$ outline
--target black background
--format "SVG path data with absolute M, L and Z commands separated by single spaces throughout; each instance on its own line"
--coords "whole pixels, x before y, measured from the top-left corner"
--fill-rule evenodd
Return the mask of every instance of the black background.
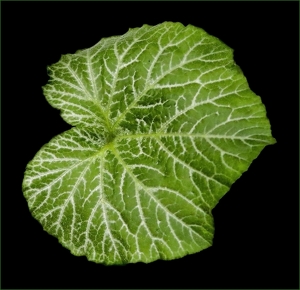
M 2 288 L 199 288 L 298 288 L 299 233 L 298 200 L 299 99 L 298 84 L 299 44 L 299 2 L 238 2 L 164 2 L 70 2 L 34 3 L 2 2 L 1 30 L 2 38 L 2 239 Z M 45 232 L 37 221 L 31 216 L 21 190 L 22 179 L 26 165 L 40 148 L 56 135 L 70 128 L 61 118 L 58 110 L 52 108 L 44 98 L 41 87 L 48 82 L 46 66 L 58 61 L 61 55 L 90 47 L 102 38 L 126 33 L 129 27 L 139 27 L 144 24 L 155 25 L 165 21 L 171 21 L 198 26 L 220 39 L 235 50 L 235 61 L 240 66 L 248 80 L 251 89 L 263 99 L 277 144 L 265 148 L 260 155 L 213 210 L 215 221 L 214 245 L 207 250 L 172 261 L 158 261 L 148 264 L 141 263 L 109 267 L 87 261 L 86 257 L 76 257 L 60 245 L 56 239 Z

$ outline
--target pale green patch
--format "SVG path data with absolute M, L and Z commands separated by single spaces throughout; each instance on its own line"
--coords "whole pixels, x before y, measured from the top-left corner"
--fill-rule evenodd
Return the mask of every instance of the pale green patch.
M 33 216 L 41 223 L 46 231 L 55 237 L 75 255 L 86 255 L 89 260 L 99 263 L 116 264 L 143 262 L 148 263 L 158 259 L 173 259 L 198 252 L 212 245 L 214 230 L 211 211 L 221 198 L 248 167 L 266 145 L 275 143 L 261 99 L 250 90 L 246 80 L 238 66 L 233 62 L 233 51 L 218 39 L 209 35 L 203 30 L 190 25 L 186 27 L 179 23 L 166 22 L 153 27 L 146 25 L 140 28 L 130 29 L 125 35 L 103 39 L 92 48 L 79 51 L 72 55 L 63 55 L 59 62 L 49 67 L 50 81 L 43 89 L 48 102 L 60 111 L 64 121 L 76 127 L 55 137 L 41 149 L 27 166 L 23 183 L 23 191 Z

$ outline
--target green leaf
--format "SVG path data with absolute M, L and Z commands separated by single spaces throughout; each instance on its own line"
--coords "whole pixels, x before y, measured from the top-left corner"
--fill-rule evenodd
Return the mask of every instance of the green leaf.
M 246 80 L 238 66 L 233 62 L 233 51 L 218 39 L 191 25 L 186 27 L 179 23 L 166 22 L 159 25 L 131 29 L 124 35 L 103 39 L 93 47 L 62 56 L 59 62 L 49 67 L 50 81 L 43 89 L 48 102 L 55 108 L 59 109 L 64 120 L 75 127 L 55 137 L 41 149 L 27 166 L 23 182 L 23 191 L 32 214 L 43 226 L 46 231 L 55 237 L 76 256 L 85 255 L 91 261 L 107 264 L 120 264 L 142 262 L 148 263 L 158 259 L 173 259 L 198 252 L 212 245 L 214 230 L 211 211 L 221 198 L 248 167 L 266 145 L 275 143 L 261 99 L 250 90 Z

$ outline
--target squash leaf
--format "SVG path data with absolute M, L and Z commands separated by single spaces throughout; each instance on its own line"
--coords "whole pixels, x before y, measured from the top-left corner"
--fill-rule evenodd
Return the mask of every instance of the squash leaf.
M 75 127 L 55 137 L 41 149 L 27 166 L 23 182 L 23 192 L 31 212 L 48 233 L 58 238 L 61 244 L 75 255 L 84 255 L 91 261 L 108 265 L 141 262 L 149 263 L 158 259 L 170 260 L 200 251 L 212 245 L 214 230 L 211 211 L 221 198 L 248 167 L 266 145 L 277 142 L 272 136 L 265 108 L 259 96 L 251 91 L 245 77 L 233 59 L 233 50 L 203 30 L 192 25 L 184 26 L 179 23 L 165 22 L 156 26 L 145 25 L 140 28 L 130 29 L 125 35 L 105 38 L 91 48 L 78 51 L 74 54 L 63 55 L 58 63 L 52 65 L 48 68 L 50 80 L 43 90 L 47 100 L 53 107 L 59 109 L 64 120 Z

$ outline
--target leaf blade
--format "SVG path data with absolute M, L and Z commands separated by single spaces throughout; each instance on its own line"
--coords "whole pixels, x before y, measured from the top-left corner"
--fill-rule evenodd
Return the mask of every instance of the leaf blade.
M 61 60 L 49 68 L 51 76 L 50 82 L 44 88 L 44 93 L 50 105 L 61 110 L 62 118 L 75 127 L 54 138 L 42 148 L 27 166 L 23 182 L 23 192 L 33 216 L 41 223 L 46 231 L 54 236 L 75 255 L 86 255 L 89 260 L 99 263 L 110 264 L 134 263 L 141 261 L 148 263 L 158 259 L 172 259 L 203 250 L 211 245 L 214 232 L 212 210 L 234 181 L 239 178 L 266 145 L 275 144 L 262 100 L 251 91 L 239 67 L 233 62 L 233 50 L 201 29 L 176 23 L 166 22 L 153 27 L 146 25 L 131 30 L 123 36 L 104 39 L 91 48 L 79 51 L 73 55 L 62 56 Z

